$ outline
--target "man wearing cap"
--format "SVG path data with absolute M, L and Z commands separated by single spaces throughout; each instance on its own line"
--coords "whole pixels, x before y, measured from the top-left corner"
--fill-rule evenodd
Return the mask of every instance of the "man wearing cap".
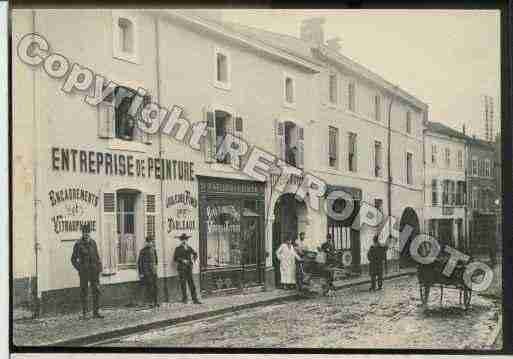
M 139 275 L 144 285 L 146 293 L 146 298 L 150 300 L 153 307 L 159 307 L 158 298 L 158 291 L 157 282 L 158 278 L 157 273 L 157 267 L 158 261 L 154 238 L 151 236 L 147 236 L 145 246 L 140 250 L 138 261 L 138 269 Z
M 197 297 L 196 289 L 193 281 L 192 274 L 193 261 L 197 260 L 198 254 L 188 245 L 187 240 L 191 237 L 183 232 L 181 235 L 176 237 L 182 242 L 175 250 L 174 255 L 174 260 L 177 265 L 180 280 L 182 295 L 182 302 L 187 304 L 187 286 L 188 284 L 192 299 L 195 304 L 201 304 Z
M 96 318 L 104 318 L 99 313 L 99 298 L 100 294 L 99 283 L 99 275 L 102 271 L 102 267 L 96 243 L 90 236 L 90 227 L 87 225 L 83 225 L 81 229 L 82 231 L 82 237 L 75 243 L 71 260 L 72 265 L 79 272 L 81 294 L 82 312 L 82 319 L 86 319 L 88 310 L 88 292 L 89 284 L 90 282 L 93 301 L 93 316 Z

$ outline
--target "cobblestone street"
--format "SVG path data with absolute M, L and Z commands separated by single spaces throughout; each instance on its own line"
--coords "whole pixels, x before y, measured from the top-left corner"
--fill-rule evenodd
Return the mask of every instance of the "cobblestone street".
M 369 292 L 366 284 L 338 291 L 335 298 L 316 298 L 258 308 L 229 315 L 216 317 L 124 338 L 104 345 L 115 346 L 205 347 L 260 347 L 355 348 L 421 348 L 452 349 L 488 349 L 486 343 L 497 322 L 497 306 L 490 300 L 473 294 L 471 309 L 465 312 L 458 302 L 458 291 L 445 290 L 443 306 L 441 306 L 439 289 L 432 288 L 429 305 L 424 309 L 420 305 L 416 276 L 385 282 L 385 291 Z

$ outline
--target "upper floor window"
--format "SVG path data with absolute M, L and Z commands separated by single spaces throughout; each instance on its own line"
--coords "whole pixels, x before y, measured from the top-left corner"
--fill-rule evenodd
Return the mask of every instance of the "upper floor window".
M 289 76 L 285 76 L 284 84 L 285 98 L 285 102 L 290 105 L 295 103 L 295 82 L 293 78 Z
M 472 191 L 472 207 L 477 209 L 478 207 L 479 209 L 479 200 L 480 192 L 478 187 L 474 187 Z
M 375 198 L 374 202 L 374 206 L 379 212 L 383 213 L 383 199 L 377 198 Z
M 447 147 L 445 150 L 445 162 L 447 167 L 449 167 L 451 163 L 450 156 L 451 156 L 450 151 L 449 147 L 448 149 Z
M 432 205 L 434 206 L 438 205 L 438 183 L 436 179 L 433 179 L 432 182 Z
M 374 97 L 374 118 L 376 121 L 380 121 L 381 119 L 381 99 L 380 95 L 376 94 Z
M 478 176 L 483 177 L 484 175 L 484 161 L 481 159 L 479 159 L 478 162 Z
M 338 128 L 333 127 L 329 125 L 329 166 L 333 168 L 338 168 Z
M 230 89 L 231 85 L 231 68 L 230 57 L 227 51 L 216 47 L 215 52 L 215 83 L 216 87 L 219 87 L 223 89 Z
M 466 182 L 462 181 L 458 181 L 457 184 L 457 190 L 456 205 L 463 205 L 466 203 L 465 202 Z
M 383 159 L 383 147 L 381 142 L 379 141 L 375 141 L 374 144 L 374 176 L 377 177 L 382 177 Z
M 330 103 L 334 105 L 338 103 L 338 79 L 336 74 L 330 74 L 329 79 L 329 99 Z
M 356 172 L 357 170 L 357 134 L 355 133 L 349 132 L 348 135 L 348 170 L 352 172 Z
M 460 150 L 458 150 L 457 161 L 458 169 L 462 169 L 463 167 L 463 152 Z
M 472 160 L 472 175 L 477 176 L 478 174 L 478 161 L 476 157 L 473 157 Z
M 413 133 L 412 132 L 412 120 L 411 111 L 408 110 L 406 113 L 406 132 L 409 134 Z
M 431 153 L 431 160 L 432 164 L 436 164 L 437 158 L 437 148 L 436 144 L 432 144 Z
M 485 162 L 485 176 L 490 177 L 491 177 L 491 163 L 489 159 L 486 159 Z
M 351 82 L 348 83 L 348 87 L 347 90 L 348 92 L 347 109 L 353 112 L 355 112 L 356 105 L 355 103 L 356 99 L 355 88 L 355 83 L 351 81 Z
M 406 157 L 406 180 L 407 184 L 413 184 L 413 154 L 409 152 L 407 152 Z
M 112 26 L 113 32 L 113 54 L 115 58 L 121 59 L 138 64 L 138 49 L 137 24 L 135 16 L 121 12 L 115 11 L 113 14 L 113 22 Z

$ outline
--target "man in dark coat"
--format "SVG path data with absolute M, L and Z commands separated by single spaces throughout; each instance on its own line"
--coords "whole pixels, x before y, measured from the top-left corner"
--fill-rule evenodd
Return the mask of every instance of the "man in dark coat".
M 386 247 L 382 246 L 379 242 L 378 236 L 374 236 L 373 243 L 370 248 L 367 254 L 367 257 L 369 261 L 369 273 L 371 277 L 371 286 L 370 290 L 372 291 L 376 290 L 376 278 L 378 282 L 378 290 L 382 290 L 383 278 L 383 265 L 386 258 Z
M 79 272 L 81 294 L 82 312 L 82 319 L 86 319 L 88 310 L 88 292 L 89 284 L 90 282 L 93 301 L 93 316 L 96 318 L 104 318 L 99 313 L 99 299 L 100 295 L 99 280 L 99 276 L 102 270 L 102 266 L 99 255 L 96 243 L 89 235 L 90 229 L 88 225 L 82 225 L 82 237 L 75 243 L 71 260 L 72 265 Z
M 158 261 L 154 238 L 149 235 L 146 239 L 146 243 L 139 253 L 138 264 L 138 271 L 146 292 L 146 299 L 151 302 L 153 307 L 159 307 L 158 298 L 158 291 L 157 282 L 158 278 L 157 271 L 157 267 Z
M 188 245 L 187 240 L 191 237 L 184 233 L 176 237 L 176 238 L 180 239 L 181 243 L 175 250 L 174 255 L 174 260 L 177 265 L 180 280 L 182 295 L 182 302 L 187 304 L 187 286 L 188 284 L 192 299 L 195 304 L 201 304 L 197 297 L 196 289 L 192 277 L 192 271 L 193 263 L 198 257 L 197 253 Z

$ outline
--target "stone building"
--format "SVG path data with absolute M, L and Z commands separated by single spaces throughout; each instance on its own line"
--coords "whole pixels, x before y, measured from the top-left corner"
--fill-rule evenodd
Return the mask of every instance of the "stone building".
M 351 253 L 348 265 L 357 271 L 366 263 L 366 252 L 375 229 L 367 227 L 355 231 L 348 221 L 332 221 L 323 210 L 315 210 L 291 194 L 278 195 L 275 178 L 262 181 L 240 172 L 248 156 L 214 156 L 229 133 L 276 156 L 300 172 L 288 184 L 302 183 L 305 171 L 327 182 L 327 192 L 344 190 L 355 198 L 355 211 L 366 202 L 397 218 L 398 225 L 412 224 L 418 231 L 423 224 L 423 130 L 427 117 L 427 105 L 339 53 L 334 41 L 323 42 L 322 20 L 304 22 L 301 39 L 221 22 L 215 12 L 95 10 L 14 10 L 13 15 L 13 224 L 13 268 L 16 303 L 36 301 L 44 311 L 71 308 L 78 304 L 78 276 L 70 265 L 71 250 L 79 235 L 79 224 L 90 223 L 101 252 L 103 268 L 101 279 L 104 303 L 117 304 L 138 300 L 138 279 L 135 262 L 147 234 L 156 237 L 161 295 L 166 301 L 180 298 L 175 264 L 172 259 L 178 234 L 185 232 L 192 236 L 190 243 L 200 256 L 192 271 L 203 296 L 273 286 L 278 279 L 274 252 L 284 236 L 294 236 L 300 231 L 307 232 L 307 245 L 316 248 L 330 232 L 341 250 Z M 134 110 L 141 103 L 163 122 L 151 135 L 135 126 L 142 114 Z M 71 90 L 66 80 L 73 69 L 94 72 L 91 86 Z M 94 101 L 106 88 L 112 90 L 102 101 Z M 391 250 L 390 259 L 399 259 L 399 252 Z M 87 81 L 86 75 L 75 80 Z

